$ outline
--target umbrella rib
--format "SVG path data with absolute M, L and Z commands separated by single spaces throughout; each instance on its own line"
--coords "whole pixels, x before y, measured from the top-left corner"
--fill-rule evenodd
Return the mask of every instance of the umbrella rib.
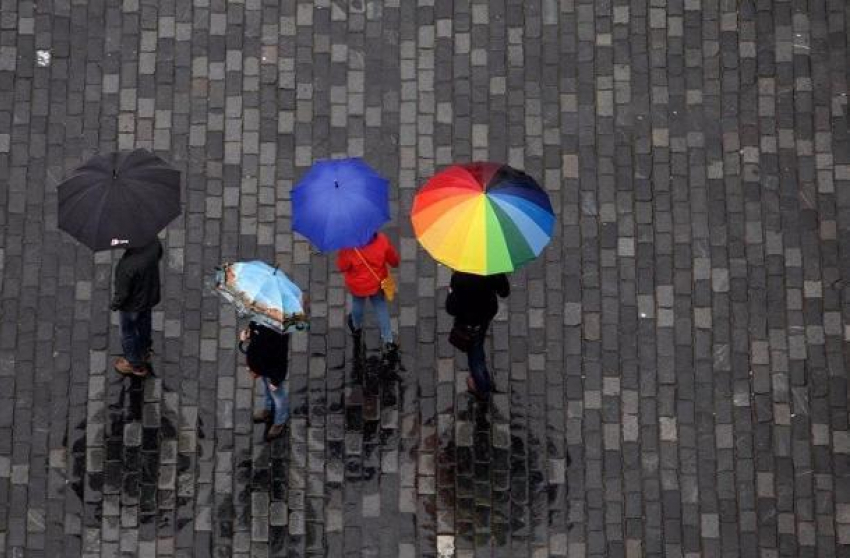
M 446 258 L 451 260 L 450 267 L 464 270 L 468 268 L 462 264 L 466 250 L 468 238 L 470 234 L 471 222 L 470 214 L 476 209 L 479 197 L 476 197 L 465 202 L 455 210 L 453 217 L 455 220 L 445 234 L 444 239 L 449 249 L 445 251 L 450 255 Z
M 486 212 L 485 228 L 487 236 L 487 271 L 491 273 L 500 272 L 509 272 L 513 270 L 510 251 L 501 224 L 494 208 L 492 200 L 488 199 L 486 208 Z
M 547 227 L 536 220 L 528 212 L 524 211 L 522 206 L 515 203 L 511 203 L 512 199 L 503 197 L 500 199 L 494 197 L 494 201 L 499 207 L 516 225 L 521 231 L 527 231 L 526 237 L 532 237 L 540 239 L 545 239 L 540 247 L 540 251 L 548 243 L 551 237 L 551 231 L 554 221 L 554 217 L 549 214 L 545 214 Z M 518 202 L 522 202 L 525 200 L 519 199 Z
M 515 222 L 513 218 L 501 205 L 496 199 L 491 207 L 493 207 L 494 213 L 499 220 L 510 256 L 512 264 L 515 268 L 535 258 L 538 254 L 530 244 L 523 233 L 521 226 Z M 545 243 L 540 250 L 545 247 Z
M 74 181 L 77 179 L 82 180 L 82 176 L 76 175 L 71 177 L 62 184 L 60 184 L 63 190 L 60 202 L 63 205 L 71 202 L 76 199 L 89 193 L 94 189 L 86 187 L 84 183 L 79 187 L 75 187 Z M 67 192 L 71 191 L 66 194 L 63 192 Z
M 159 213 L 155 209 L 158 204 L 156 200 L 158 194 L 151 192 L 148 196 L 146 190 L 164 190 L 169 187 L 161 185 L 156 185 L 137 179 L 125 179 L 125 183 L 128 187 L 132 186 L 136 195 L 133 196 L 135 203 L 145 206 L 145 210 L 149 215 L 158 217 Z M 156 220 L 157 227 L 165 226 L 173 217 L 164 213 L 162 218 Z
M 465 236 L 463 249 L 461 255 L 461 259 L 469 269 L 477 269 L 482 271 L 486 271 L 488 262 L 487 259 L 487 238 L 485 205 L 487 202 L 486 195 L 478 196 L 470 210 L 468 219 L 464 222 L 465 228 Z
M 63 205 L 62 214 L 68 216 L 67 220 L 72 221 L 74 220 L 69 217 L 76 212 L 78 206 L 80 206 L 89 196 L 97 194 L 97 190 L 93 188 L 88 189 L 81 189 L 71 197 L 63 200 L 62 205 Z M 74 231 L 67 229 L 69 233 L 76 235 L 80 234 L 85 229 L 85 225 L 90 221 L 83 220 L 83 225 L 80 227 L 76 227 Z
M 98 250 L 97 246 L 103 224 L 102 217 L 108 200 L 111 195 L 111 186 L 109 186 L 105 195 L 101 196 L 97 203 L 98 205 L 97 210 L 93 213 L 97 218 L 89 222 L 94 225 L 94 229 L 92 237 L 93 250 Z
M 456 245 L 452 240 L 454 233 L 458 230 L 461 223 L 475 201 L 476 196 L 471 196 L 448 208 L 425 227 L 418 229 L 417 234 L 419 240 L 437 259 L 442 261 L 454 259 L 454 254 L 441 259 L 435 255 L 451 252 Z

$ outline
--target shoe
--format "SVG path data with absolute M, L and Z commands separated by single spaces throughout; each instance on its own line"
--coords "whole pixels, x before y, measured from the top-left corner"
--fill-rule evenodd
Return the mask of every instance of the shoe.
M 271 410 L 264 409 L 264 410 L 253 413 L 253 423 L 270 423 L 273 419 L 273 414 Z
M 489 394 L 485 394 L 479 391 L 474 380 L 471 376 L 467 376 L 467 391 L 475 397 L 478 401 L 482 402 L 486 402 L 489 398 Z
M 352 336 L 356 338 L 360 337 L 362 332 L 362 328 L 356 328 L 354 327 L 352 314 L 349 313 L 347 316 L 347 325 Z
M 266 434 L 265 438 L 268 443 L 278 438 L 281 438 L 284 434 L 286 426 L 286 422 L 282 424 L 272 424 L 269 428 Z
M 398 351 L 399 347 L 396 343 L 392 342 L 386 342 L 382 348 L 382 352 L 383 356 L 388 357 L 392 357 L 397 356 Z
M 123 375 L 128 376 L 145 377 L 148 373 L 148 369 L 144 366 L 134 366 L 124 357 L 120 357 L 114 362 L 114 367 L 117 372 Z

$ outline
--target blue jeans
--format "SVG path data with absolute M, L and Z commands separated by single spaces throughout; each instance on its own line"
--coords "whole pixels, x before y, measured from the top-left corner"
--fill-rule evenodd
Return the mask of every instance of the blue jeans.
M 488 394 L 492 388 L 492 381 L 486 363 L 486 357 L 484 347 L 487 329 L 489 324 L 484 325 L 479 338 L 471 347 L 467 355 L 470 374 L 475 382 L 477 390 L 483 394 Z
M 379 290 L 376 294 L 366 297 L 360 297 L 352 295 L 352 321 L 355 329 L 361 329 L 363 321 L 365 304 L 367 299 L 370 300 L 378 320 L 382 341 L 390 344 L 393 340 L 389 311 L 383 292 Z
M 276 390 L 272 391 L 269 386 L 269 380 L 263 376 L 265 392 L 265 409 L 273 412 L 273 424 L 283 424 L 287 422 L 289 415 L 289 406 L 288 395 L 283 383 L 277 386 Z
M 144 311 L 134 312 L 119 311 L 119 319 L 122 347 L 125 357 L 132 365 L 137 367 L 143 365 L 146 354 L 152 346 L 151 334 L 152 328 L 152 313 L 150 309 Z

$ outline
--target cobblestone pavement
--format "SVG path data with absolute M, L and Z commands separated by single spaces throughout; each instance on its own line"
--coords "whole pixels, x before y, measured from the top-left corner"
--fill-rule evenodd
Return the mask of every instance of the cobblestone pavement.
M 417 0 L 122 0 L 0 0 L 0 557 L 102 556 L 505 556 L 850 557 L 850 449 L 846 345 L 850 335 L 850 143 L 848 136 L 848 8 L 845 0 Z M 559 210 L 558 233 L 540 260 L 512 276 L 513 293 L 493 327 L 491 355 L 499 393 L 485 409 L 464 392 L 465 365 L 446 341 L 450 323 L 442 308 L 448 274 L 418 249 L 406 216 L 416 189 L 436 168 L 473 158 L 506 161 L 539 177 Z M 152 148 L 184 172 L 184 214 L 167 229 L 164 300 L 155 313 L 155 379 L 125 381 L 110 369 L 119 347 L 115 318 L 107 311 L 114 254 L 93 255 L 56 229 L 56 185 L 68 171 L 97 150 Z M 360 154 L 393 181 L 394 220 L 388 230 L 401 249 L 400 299 L 392 308 L 403 357 L 394 377 L 378 359 L 374 325 L 365 361 L 354 362 L 343 323 L 345 295 L 331 261 L 290 232 L 290 188 L 314 158 Z M 237 320 L 204 283 L 220 261 L 260 257 L 278 262 L 311 292 L 313 331 L 295 338 L 290 379 L 294 412 L 288 437 L 268 446 L 249 419 L 256 393 L 234 350 Z

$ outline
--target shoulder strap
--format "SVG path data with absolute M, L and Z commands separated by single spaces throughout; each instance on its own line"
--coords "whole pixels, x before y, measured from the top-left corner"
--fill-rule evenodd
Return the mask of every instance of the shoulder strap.
M 380 283 L 380 279 L 377 274 L 362 255 L 358 248 L 355 247 L 354 249 L 364 264 L 369 270 L 376 280 Z

